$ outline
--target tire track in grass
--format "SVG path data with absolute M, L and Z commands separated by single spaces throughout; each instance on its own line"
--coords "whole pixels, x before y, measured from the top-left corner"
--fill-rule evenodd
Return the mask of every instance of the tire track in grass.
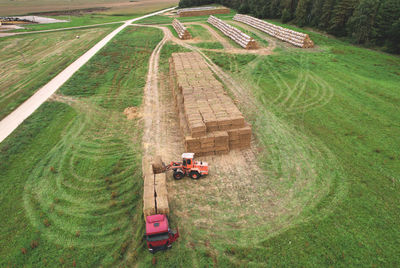
M 133 208 L 131 204 L 120 205 L 128 199 L 134 187 L 132 177 L 134 172 L 133 167 L 128 161 L 108 176 L 108 181 L 98 173 L 91 177 L 86 165 L 81 162 L 91 165 L 106 159 L 88 155 L 84 158 L 80 158 L 79 163 L 72 161 L 77 153 L 87 153 L 86 147 L 81 144 L 93 146 L 88 152 L 100 155 L 108 154 L 107 161 L 113 160 L 114 166 L 119 163 L 119 159 L 133 159 L 132 149 L 127 140 L 122 138 L 120 133 L 113 133 L 113 131 L 106 131 L 108 125 L 115 124 L 115 120 L 126 121 L 121 115 L 114 115 L 108 120 L 104 120 L 105 116 L 110 111 L 103 111 L 104 118 L 98 116 L 99 111 L 94 112 L 90 111 L 82 112 L 80 116 L 70 128 L 59 145 L 55 147 L 46 159 L 42 160 L 45 164 L 34 170 L 26 185 L 24 198 L 25 207 L 32 222 L 37 228 L 41 227 L 43 235 L 52 242 L 63 245 L 84 248 L 93 246 L 93 238 L 98 246 L 112 245 L 117 241 L 128 239 L 130 230 L 128 221 L 122 222 L 117 219 Z M 50 226 L 43 229 L 43 218 L 40 214 L 44 212 Z M 119 189 L 118 196 L 115 200 L 111 197 L 114 189 Z M 49 166 L 58 168 L 55 173 L 48 169 Z M 110 143 L 110 139 L 120 139 L 120 142 Z M 104 129 L 103 135 L 98 134 L 98 129 Z M 81 173 L 71 174 L 71 170 L 77 170 Z M 101 225 L 106 222 L 113 222 L 112 224 Z M 115 150 L 115 146 L 119 146 L 120 150 Z M 113 221 L 104 218 L 115 218 Z M 61 153 L 62 157 L 54 157 Z M 78 238 L 77 232 L 81 232 Z
M 68 102 L 77 111 L 77 115 L 70 125 L 66 127 L 61 139 L 53 149 L 39 163 L 27 180 L 23 196 L 25 210 L 30 223 L 39 231 L 42 238 L 51 244 L 67 248 L 82 249 L 82 252 L 93 249 L 99 254 L 90 260 L 102 265 L 112 266 L 123 261 L 128 249 L 136 250 L 142 241 L 138 236 L 138 230 L 141 230 L 143 222 L 141 217 L 137 217 L 135 213 L 141 213 L 142 187 L 140 155 L 141 128 L 137 120 L 127 120 L 121 110 L 126 107 L 125 96 L 142 97 L 140 84 L 127 84 L 145 78 L 146 70 L 125 75 L 126 70 L 117 66 L 111 71 L 118 73 L 102 81 L 107 87 L 108 92 L 96 84 L 90 84 L 89 78 L 98 80 L 99 76 L 91 77 L 93 68 L 112 68 L 105 62 L 100 66 L 88 66 L 61 91 L 70 94 L 76 98 L 62 96 L 57 100 Z M 142 29 L 128 29 L 126 34 L 117 37 L 122 46 L 126 42 L 137 42 L 131 48 L 131 57 L 126 60 L 146 64 L 150 56 L 150 48 L 154 48 L 159 40 L 159 33 L 156 29 L 145 33 Z M 89 87 L 82 90 L 80 81 L 88 81 Z M 107 51 L 114 50 L 117 43 L 104 49 Z M 136 37 L 149 36 L 145 43 Z M 146 48 L 137 54 L 137 46 Z M 78 98 L 73 92 L 83 92 Z M 120 89 L 112 88 L 113 84 Z M 126 80 L 120 80 L 123 75 Z M 98 96 L 97 91 L 101 92 Z

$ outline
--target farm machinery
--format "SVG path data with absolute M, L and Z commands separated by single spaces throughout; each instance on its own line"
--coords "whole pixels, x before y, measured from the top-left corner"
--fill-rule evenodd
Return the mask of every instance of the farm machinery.
M 160 157 L 156 158 L 156 160 L 153 164 L 154 173 L 158 173 L 165 172 L 171 170 L 173 171 L 173 176 L 175 180 L 179 180 L 186 176 L 190 177 L 191 179 L 198 180 L 201 176 L 208 175 L 209 169 L 208 163 L 201 161 L 194 161 L 194 153 L 182 153 L 182 162 L 178 162 L 172 161 L 170 164 L 166 165 L 162 162 Z
M 144 206 L 143 210 L 146 222 L 146 231 L 144 236 L 149 252 L 154 254 L 159 251 L 169 249 L 172 247 L 172 243 L 176 241 L 179 236 L 179 230 L 173 231 L 170 229 L 167 215 L 169 214 L 168 195 L 166 184 L 166 171 L 173 170 L 173 177 L 177 180 L 179 180 L 186 176 L 188 176 L 195 180 L 200 178 L 200 177 L 208 174 L 209 170 L 208 163 L 194 160 L 194 153 L 184 153 L 182 156 L 182 162 L 177 162 L 173 161 L 167 165 L 164 164 L 160 156 L 155 157 L 151 166 L 152 171 L 145 172 L 144 181 L 145 179 L 144 198 Z
M 172 247 L 172 243 L 176 241 L 179 236 L 179 231 L 173 231 L 169 228 L 169 224 L 167 216 L 163 214 L 155 214 L 157 215 L 146 216 L 146 232 L 145 236 L 147 245 L 149 252 L 154 254 L 159 251 L 169 249 Z

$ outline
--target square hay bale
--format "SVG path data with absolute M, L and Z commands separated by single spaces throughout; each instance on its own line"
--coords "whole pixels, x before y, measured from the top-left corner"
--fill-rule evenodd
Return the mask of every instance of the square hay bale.
M 166 173 L 159 173 L 161 174 L 156 174 L 155 177 L 155 181 L 154 179 L 155 183 L 156 191 L 157 193 L 157 187 L 160 186 L 166 186 L 167 182 L 166 175 Z
M 248 124 L 246 127 L 238 129 L 239 135 L 241 135 L 250 134 L 251 136 L 252 130 L 251 132 L 251 128 Z
M 142 178 L 144 178 L 144 187 L 149 186 L 153 187 L 154 189 L 154 174 L 149 174 L 147 175 L 146 175 Z
M 170 210 L 169 209 L 168 196 L 166 195 L 161 195 L 156 197 L 156 213 L 159 214 L 164 214 L 169 215 Z
M 146 156 L 145 155 L 142 159 L 142 172 L 143 176 L 149 175 L 153 173 L 152 167 L 151 166 L 151 162 L 152 162 L 150 157 Z
M 215 154 L 218 155 L 224 155 L 229 153 L 229 149 L 224 149 L 226 150 L 215 150 Z
M 199 138 L 194 138 L 190 136 L 186 136 L 185 139 L 185 144 L 191 147 L 198 147 L 196 146 L 200 147 L 201 144 Z

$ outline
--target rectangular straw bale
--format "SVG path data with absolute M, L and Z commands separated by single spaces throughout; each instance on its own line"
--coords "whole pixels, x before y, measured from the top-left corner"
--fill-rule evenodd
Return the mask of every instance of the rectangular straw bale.
M 166 186 L 167 182 L 166 177 L 166 173 L 160 173 L 155 175 L 155 179 L 154 182 L 155 180 L 156 191 L 157 193 L 157 187 L 161 185 L 162 186 Z
M 154 188 L 154 174 L 148 174 L 143 176 L 144 180 L 144 185 L 147 186 L 145 185 L 149 186 L 153 186 Z M 150 167 L 152 166 L 150 165 L 149 165 Z
M 151 164 L 152 161 L 150 157 L 148 156 L 144 156 L 142 159 L 142 172 L 143 176 L 149 175 L 153 174 L 153 170 Z
M 170 209 L 169 211 L 168 196 L 164 195 L 161 195 L 156 197 L 156 213 L 159 214 L 164 214 L 169 215 Z

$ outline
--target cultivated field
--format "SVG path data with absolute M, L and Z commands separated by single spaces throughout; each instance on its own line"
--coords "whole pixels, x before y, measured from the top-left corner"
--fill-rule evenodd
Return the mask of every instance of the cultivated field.
M 75 1 L 63 0 L 56 2 L 52 0 L 42 0 L 18 1 L 0 0 L 0 16 L 21 15 L 31 13 L 37 13 L 55 11 L 64 11 L 65 13 L 69 13 L 74 10 L 83 9 L 94 9 L 94 12 L 99 12 L 109 14 L 141 14 L 148 13 L 155 10 L 159 10 L 178 5 L 178 0 L 142 0 L 132 1 L 110 0 L 103 1 L 99 0 L 79 0 Z
M 0 81 L 0 119 L 3 118 L 36 92 L 40 88 L 101 39 L 118 26 L 116 25 L 111 25 L 96 28 L 30 35 L 17 36 L 6 38 L 0 40 L 0 65 L 3 66 L 0 70 L 0 75 L 2 78 Z
M 255 50 L 244 50 L 206 21 L 208 16 L 181 18 L 194 39 L 182 41 L 171 30 L 172 17 L 157 16 L 140 21 L 143 25 L 129 27 L 122 32 L 66 83 L 51 100 L 45 104 L 0 145 L 0 210 L 7 216 L 1 222 L 0 266 L 130 266 L 147 267 L 153 264 L 163 267 L 257 267 L 261 266 L 284 267 L 350 267 L 354 266 L 397 267 L 400 263 L 399 239 L 400 134 L 400 58 L 395 56 L 353 46 L 317 33 L 285 26 L 309 34 L 317 47 L 310 49 L 300 49 L 271 37 L 249 26 L 232 20 L 233 13 L 217 16 L 253 37 L 261 46 Z M 252 126 L 253 135 L 250 150 L 234 150 L 227 155 L 200 157 L 211 165 L 210 175 L 199 180 L 184 179 L 176 182 L 168 173 L 168 188 L 171 226 L 179 226 L 181 236 L 171 250 L 153 255 L 147 252 L 143 238 L 144 226 L 142 210 L 143 181 L 141 171 L 142 156 L 160 154 L 165 162 L 179 159 L 185 148 L 169 77 L 169 59 L 173 52 L 197 52 L 209 62 L 209 67 Z M 127 120 L 124 109 L 132 106 L 131 120 Z

